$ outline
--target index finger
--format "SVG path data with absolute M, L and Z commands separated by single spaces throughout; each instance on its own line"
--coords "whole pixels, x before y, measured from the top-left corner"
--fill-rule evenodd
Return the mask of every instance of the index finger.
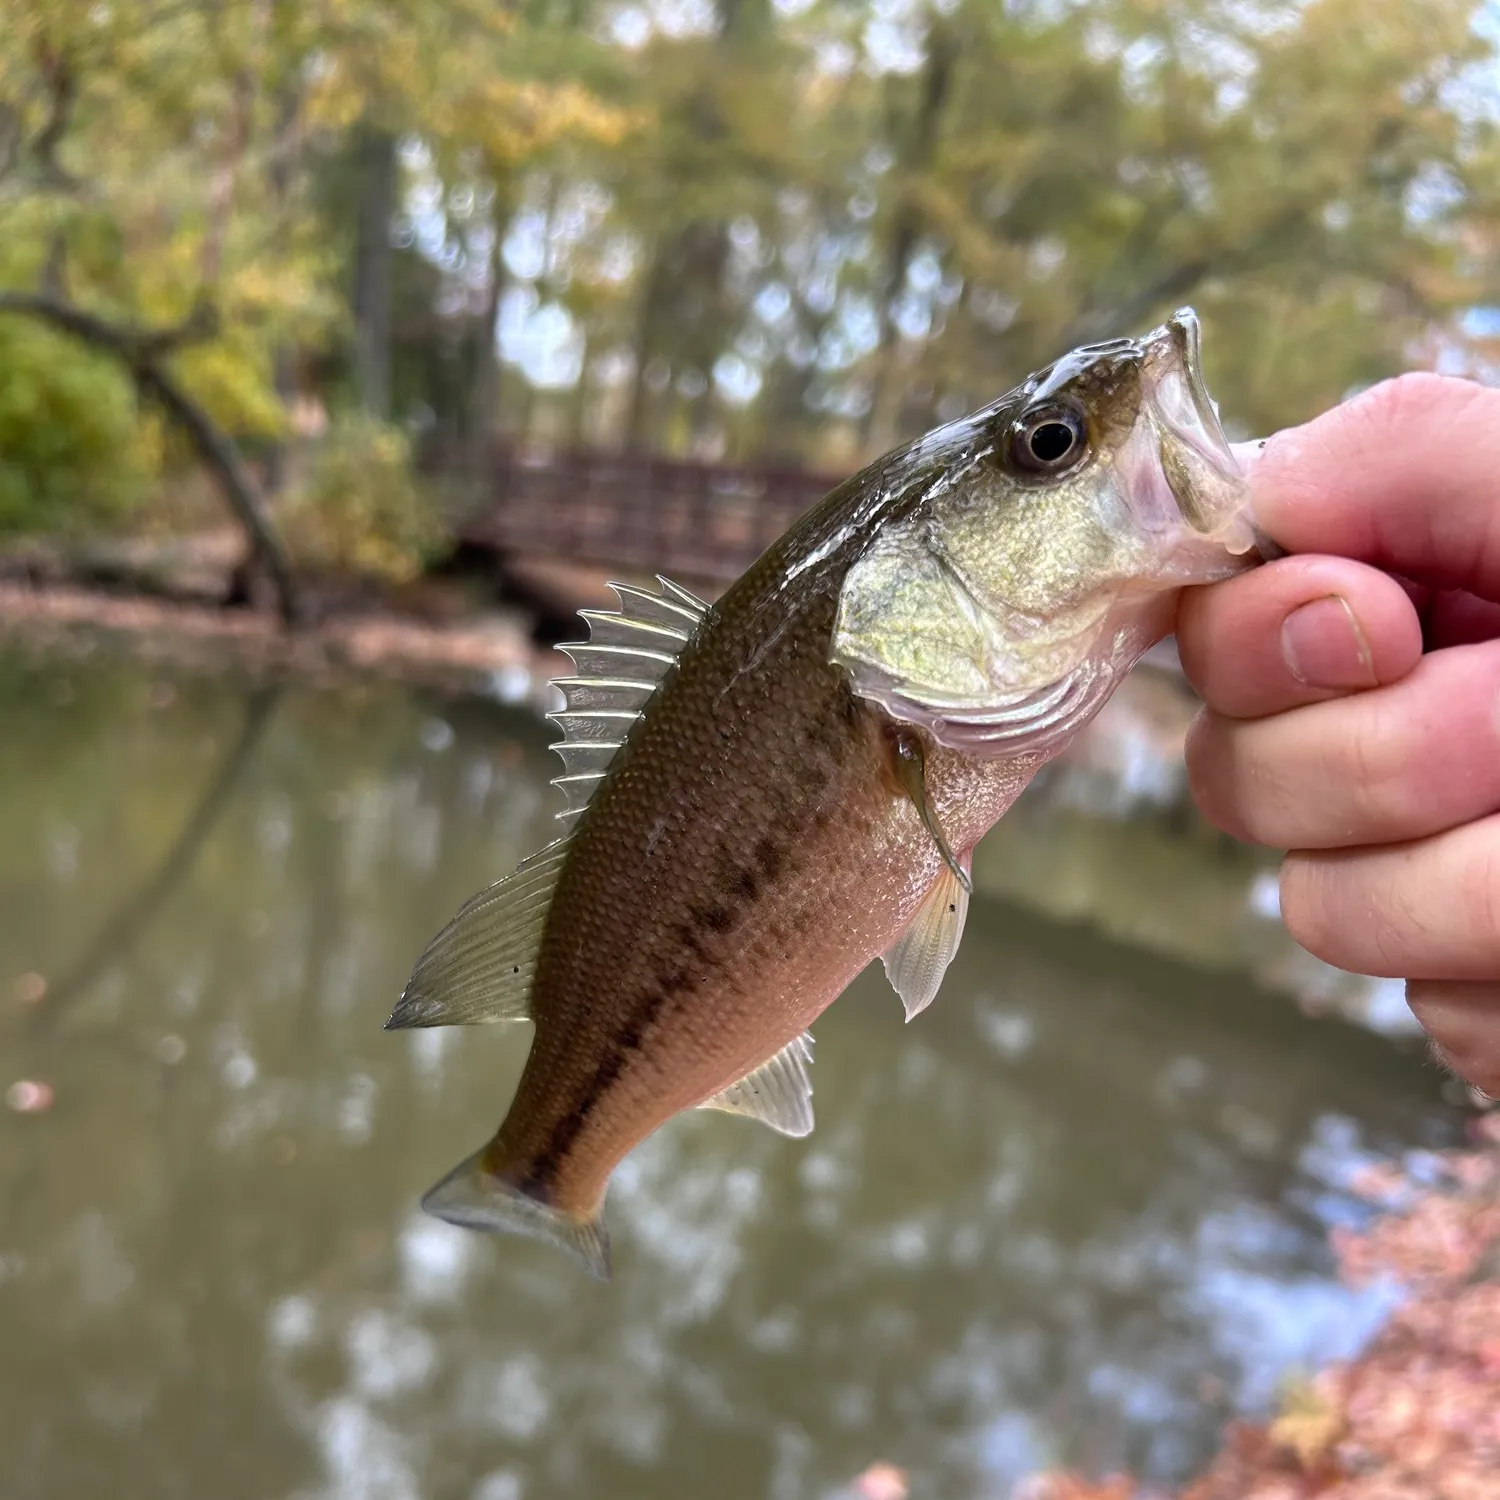
M 1341 555 L 1446 590 L 1459 590 L 1500 602 L 1500 392 L 1454 377 L 1414 372 L 1382 383 L 1300 427 L 1282 431 L 1266 441 L 1250 468 L 1252 507 L 1258 524 L 1286 551 Z

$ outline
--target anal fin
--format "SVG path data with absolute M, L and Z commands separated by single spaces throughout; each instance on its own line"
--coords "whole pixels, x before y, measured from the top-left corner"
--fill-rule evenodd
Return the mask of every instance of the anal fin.
M 603 1281 L 610 1279 L 611 1261 L 607 1230 L 601 1215 L 579 1220 L 528 1194 L 486 1167 L 487 1147 L 464 1160 L 425 1195 L 421 1205 L 426 1212 L 456 1226 L 488 1232 L 514 1234 L 551 1244 L 573 1255 L 593 1278 Z
M 969 901 L 969 856 L 958 863 L 964 878 L 963 882 L 946 863 L 940 868 L 933 887 L 896 943 L 882 957 L 888 978 L 902 1000 L 908 1022 L 928 1006 L 937 993 L 946 970 L 961 942 Z
M 814 1129 L 810 1069 L 813 1039 L 810 1032 L 804 1032 L 769 1060 L 738 1081 L 702 1103 L 699 1107 L 747 1116 L 759 1120 L 780 1133 L 795 1138 L 805 1137 Z

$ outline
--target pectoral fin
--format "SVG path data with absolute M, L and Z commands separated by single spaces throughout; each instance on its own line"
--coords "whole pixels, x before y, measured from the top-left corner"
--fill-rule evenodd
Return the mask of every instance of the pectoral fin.
M 797 1139 L 810 1134 L 814 1125 L 811 1101 L 812 1087 L 808 1069 L 812 1059 L 812 1035 L 804 1033 L 766 1063 L 699 1106 L 758 1119 L 780 1133 Z
M 892 763 L 898 782 L 912 802 L 945 863 L 967 894 L 972 889 L 969 873 L 954 855 L 927 797 L 925 775 L 925 758 L 920 735 L 909 729 L 900 726 L 892 735 Z
M 887 976 L 903 1002 L 908 1023 L 927 1006 L 936 995 L 945 972 L 961 941 L 971 889 L 967 868 L 962 868 L 962 883 L 952 868 L 941 869 L 935 884 L 901 937 L 882 958 Z

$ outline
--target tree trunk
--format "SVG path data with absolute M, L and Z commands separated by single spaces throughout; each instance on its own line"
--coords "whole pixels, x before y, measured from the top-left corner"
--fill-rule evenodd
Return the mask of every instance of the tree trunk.
M 664 314 L 668 278 L 662 248 L 658 246 L 648 271 L 645 290 L 642 298 L 635 342 L 635 362 L 630 399 L 624 426 L 624 448 L 634 452 L 645 451 L 651 447 L 649 429 L 654 403 L 646 382 L 646 374 L 660 341 L 659 330 Z
M 491 250 L 485 306 L 476 330 L 472 382 L 469 398 L 469 429 L 467 435 L 467 466 L 476 479 L 481 474 L 498 428 L 501 368 L 496 343 L 496 328 L 500 305 L 507 283 L 507 273 L 500 245 L 506 224 L 497 204 L 495 220 L 495 242 Z
M 885 279 L 879 310 L 880 330 L 875 359 L 875 386 L 870 404 L 860 425 L 862 444 L 869 453 L 883 452 L 897 441 L 900 409 L 904 396 L 896 355 L 897 332 L 893 322 L 893 306 L 905 282 L 909 262 L 923 228 L 918 211 L 909 193 L 909 183 L 930 174 L 936 152 L 941 117 L 950 92 L 959 43 L 951 31 L 935 24 L 929 33 L 920 101 L 899 169 L 904 180 L 900 185 L 901 197 L 893 222 Z
M 367 413 L 384 421 L 390 414 L 391 366 L 391 300 L 393 255 L 391 225 L 396 205 L 397 163 L 395 138 L 386 132 L 366 126 L 360 139 L 360 195 L 358 207 L 353 301 L 356 379 L 361 405 Z

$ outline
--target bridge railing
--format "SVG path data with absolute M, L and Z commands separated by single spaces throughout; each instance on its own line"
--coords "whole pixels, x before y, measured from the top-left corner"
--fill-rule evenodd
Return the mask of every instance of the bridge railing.
M 460 541 L 504 553 L 527 553 L 718 581 L 734 579 L 806 509 L 842 481 L 843 476 L 809 473 L 788 467 L 720 465 L 636 454 L 583 451 L 537 453 L 496 445 L 480 463 L 463 466 L 472 491 L 457 528 Z M 424 454 L 424 467 L 437 473 L 457 469 L 439 449 Z

